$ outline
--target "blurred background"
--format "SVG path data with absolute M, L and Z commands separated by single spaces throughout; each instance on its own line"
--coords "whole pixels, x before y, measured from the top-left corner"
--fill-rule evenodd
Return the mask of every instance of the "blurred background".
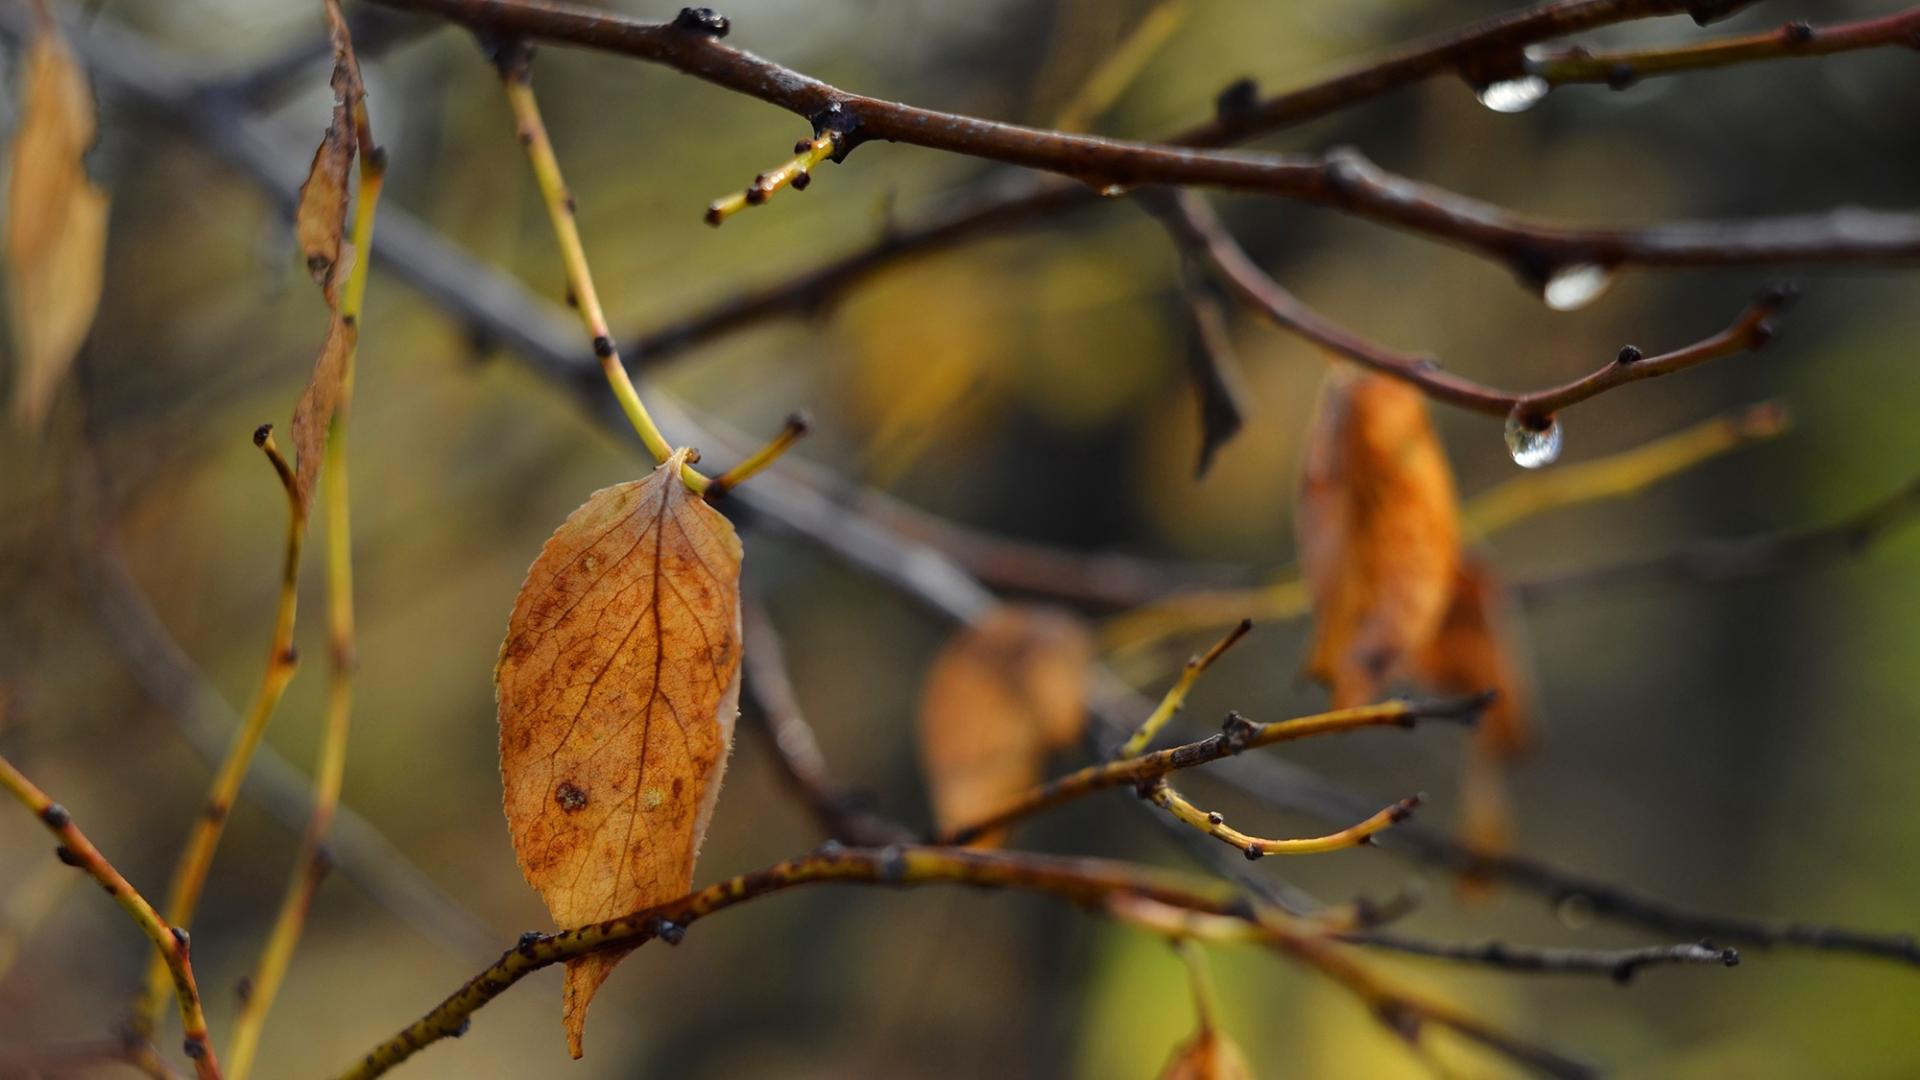
M 289 417 L 325 324 L 275 201 L 136 102 L 103 90 L 95 173 L 113 195 L 105 294 L 91 341 L 42 438 L 0 433 L 0 748 L 60 799 L 137 885 L 158 896 L 210 776 L 106 612 L 100 561 L 75 522 L 105 520 L 131 582 L 217 698 L 243 708 L 265 660 L 286 504 L 248 434 Z M 797 456 L 948 519 L 1009 537 L 1230 568 L 1255 580 L 1292 560 L 1291 501 L 1323 356 L 1238 309 L 1230 321 L 1251 399 L 1247 428 L 1200 481 L 1175 254 L 1133 200 L 1117 200 L 891 268 L 812 317 L 778 320 L 684 353 L 653 385 L 731 430 L 768 433 L 794 408 L 816 420 Z M 1920 924 L 1920 805 L 1910 774 L 1920 751 L 1920 531 L 1907 530 L 1857 557 L 1743 583 L 1589 590 L 1527 608 L 1520 633 L 1535 678 L 1540 748 L 1513 779 L 1518 850 L 1699 909 L 1907 930 Z M 327 883 L 265 1038 L 261 1076 L 303 1076 L 343 1067 L 548 918 L 516 868 L 500 808 L 491 671 L 515 591 L 544 538 L 593 489 L 639 475 L 640 452 L 523 365 L 376 268 L 364 325 L 351 442 L 361 665 L 345 798 L 468 912 L 436 927 L 397 917 L 339 874 Z M 822 888 L 754 903 L 629 959 L 598 997 L 583 1062 L 565 1063 L 557 970 L 537 974 L 406 1067 L 409 1076 L 1152 1076 L 1193 1023 L 1180 963 L 1159 940 L 1031 896 Z M 1920 184 L 1920 65 L 1903 49 L 1557 91 L 1520 116 L 1491 112 L 1446 77 L 1264 140 L 1275 150 L 1357 145 L 1385 167 L 1534 215 L 1613 223 L 1911 205 Z M 1773 348 L 1597 398 L 1566 416 L 1566 464 L 1628 448 L 1744 403 L 1783 399 L 1796 427 L 1625 499 L 1540 516 L 1496 537 L 1488 553 L 1509 578 L 1597 565 L 1710 539 L 1832 523 L 1901 487 L 1920 460 L 1920 299 L 1910 267 L 1813 269 Z M 536 79 L 614 325 L 646 328 L 836 255 L 943 206 L 990 167 L 913 147 L 876 145 L 713 231 L 702 208 L 785 157 L 806 126 L 785 112 L 639 62 L 547 47 Z M 1400 979 L 1632 1077 L 1890 1077 L 1920 1074 L 1920 973 L 1885 961 L 1747 948 L 1742 967 L 1652 970 L 1624 989 L 1603 978 L 1528 976 L 1380 956 Z M 1632 272 L 1579 312 L 1553 313 L 1503 269 L 1444 246 L 1275 199 L 1212 198 L 1258 261 L 1307 301 L 1365 334 L 1499 387 L 1536 388 L 1586 372 L 1628 340 L 1654 353 L 1717 331 L 1775 270 Z M 733 42 L 853 90 L 951 110 L 1045 125 L 1156 3 L 733 2 Z M 494 77 L 468 36 L 348 4 L 356 29 L 385 43 L 365 57 L 373 125 L 392 156 L 386 198 L 557 303 L 563 270 Z M 952 627 L 894 591 L 793 537 L 748 530 L 748 583 L 781 629 L 799 695 L 835 771 L 894 816 L 927 822 L 912 723 L 926 665 Z M 1263 5 L 1195 1 L 1093 130 L 1147 138 L 1203 119 L 1228 81 L 1250 75 L 1271 91 L 1502 5 L 1395 0 Z M 51 858 L 38 825 L 0 811 L 0 1051 L 106 1036 L 119 1021 L 147 954 L 123 916 Z M 1338 989 L 1270 954 L 1213 950 L 1225 1025 L 1264 1076 L 1419 1076 L 1424 1069 Z M 1427 901 L 1404 928 L 1433 937 L 1602 946 L 1659 941 L 1503 890 L 1469 904 L 1446 878 L 1381 848 L 1257 866 L 1331 900 L 1426 882 Z M 194 930 L 195 959 L 218 1038 L 279 901 L 298 836 L 249 803 L 236 811 Z M 317 3 L 103 0 L 90 18 L 143 34 L 202 76 L 241 71 L 321 32 Z M 820 837 L 745 726 L 697 875 L 709 881 L 806 850 Z M 1382 798 L 1424 789 L 1435 824 L 1455 816 L 1461 738 L 1436 730 L 1301 744 L 1287 756 Z M 1298 676 L 1307 625 L 1264 625 L 1199 686 L 1187 715 L 1197 731 L 1229 707 L 1272 720 L 1325 704 Z M 1189 865 L 1114 796 L 1067 807 L 1020 830 L 1016 847 Z M 325 647 L 316 538 L 297 637 L 307 657 L 267 741 L 304 772 L 321 730 Z M 1496 422 L 1440 408 L 1435 417 L 1466 495 L 1516 475 Z M 260 104 L 305 148 L 326 126 L 327 62 L 318 52 Z M 1196 777 L 1192 793 L 1265 836 L 1322 830 Z M 1712 32 L 1872 13 L 1874 4 L 1763 5 Z M 1653 44 L 1704 34 L 1683 17 L 1585 35 L 1583 45 Z M 1154 694 L 1193 641 L 1123 668 Z M 9 47 L 0 120 L 12 127 L 19 62 Z M 618 3 L 635 16 L 670 17 L 675 5 Z

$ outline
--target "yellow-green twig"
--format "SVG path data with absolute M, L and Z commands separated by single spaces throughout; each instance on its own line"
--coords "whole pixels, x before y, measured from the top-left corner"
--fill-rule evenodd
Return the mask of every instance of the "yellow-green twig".
M 829 133 L 810 139 L 803 139 L 794 145 L 795 157 L 771 170 L 758 174 L 750 185 L 743 191 L 712 201 L 705 214 L 705 222 L 718 227 L 728 218 L 749 206 L 760 205 L 780 189 L 790 186 L 797 191 L 807 189 L 814 168 L 838 152 L 839 144 L 836 136 Z
M 569 286 L 611 390 L 637 434 L 658 463 L 667 461 L 674 449 L 643 404 L 621 360 L 594 285 L 575 216 L 573 199 L 568 191 L 531 86 L 528 59 L 523 50 L 503 58 L 500 66 L 505 92 L 559 246 Z M 691 490 L 704 494 L 709 481 L 689 464 L 683 468 L 682 478 Z
M 1166 42 L 1184 23 L 1192 7 L 1190 0 L 1159 0 L 1140 19 L 1121 42 L 1105 56 L 1071 98 L 1056 114 L 1052 127 L 1061 131 L 1084 131 L 1099 116 L 1108 110 L 1138 78 Z
M 0 785 L 34 813 L 60 842 L 59 858 L 87 872 L 119 905 L 149 938 L 178 998 L 185 1040 L 184 1047 L 201 1080 L 219 1080 L 220 1073 L 191 965 L 189 936 L 184 930 L 162 918 L 145 898 L 124 878 L 75 825 L 68 811 L 49 797 L 5 758 L 0 756 Z
M 265 1023 L 296 950 L 315 895 L 329 865 L 325 845 L 342 788 L 350 730 L 355 647 L 350 509 L 346 438 L 357 355 L 349 351 L 343 370 L 341 395 L 330 424 L 323 466 L 323 489 L 328 527 L 326 537 L 329 640 L 329 679 L 325 728 L 314 776 L 314 807 L 283 901 L 250 981 L 250 990 L 235 1020 L 229 1063 L 230 1080 L 245 1080 L 254 1064 Z M 357 256 L 344 288 L 341 317 L 357 324 L 362 320 L 374 221 L 384 178 L 385 155 L 363 141 L 352 243 Z M 369 129 L 363 116 L 357 126 L 364 133 Z
M 716 499 L 769 466 L 809 431 L 809 421 L 804 415 L 796 413 L 788 416 L 782 431 L 761 448 L 725 472 L 711 479 L 705 494 L 709 500 Z
M 1300 855 L 1325 853 L 1367 844 L 1372 836 L 1406 819 L 1420 803 L 1419 796 L 1410 796 L 1354 825 L 1330 834 L 1315 837 L 1274 840 L 1257 837 L 1240 831 L 1225 823 L 1223 815 L 1202 810 L 1177 792 L 1163 778 L 1150 788 L 1148 797 L 1178 820 L 1234 847 L 1251 859 L 1272 855 Z
M 1186 697 L 1197 680 L 1218 658 L 1251 630 L 1252 619 L 1243 619 L 1205 653 L 1189 659 L 1178 679 L 1132 736 L 1116 750 L 1114 757 L 1127 758 L 1141 754 L 1165 725 L 1183 708 Z
M 299 566 L 306 521 L 294 474 L 274 442 L 270 425 L 262 425 L 253 436 L 274 467 L 289 502 L 289 515 L 279 594 L 266 670 L 251 706 L 235 733 L 175 867 L 165 907 L 168 923 L 183 928 L 190 927 L 210 866 L 249 763 L 298 665 L 293 640 L 297 603 Z M 138 1037 L 151 1038 L 171 988 L 165 957 L 154 958 L 134 1006 L 131 1028 Z

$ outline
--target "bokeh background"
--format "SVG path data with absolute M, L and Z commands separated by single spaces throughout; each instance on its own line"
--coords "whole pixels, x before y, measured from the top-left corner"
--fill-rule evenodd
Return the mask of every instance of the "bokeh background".
M 325 323 L 273 201 L 138 104 L 106 95 L 95 169 L 114 196 L 106 293 L 91 343 L 43 438 L 0 437 L 0 747 L 57 795 L 136 883 L 157 895 L 210 775 L 102 624 L 75 515 L 104 514 L 136 585 L 220 698 L 244 705 L 260 676 L 285 503 L 247 437 L 258 422 L 288 418 Z M 893 268 L 813 317 L 775 322 L 687 353 L 657 383 L 700 413 L 752 433 L 803 407 L 817 426 L 797 455 L 940 515 L 1012 537 L 1267 572 L 1291 559 L 1291 495 L 1323 357 L 1239 311 L 1231 324 L 1254 404 L 1247 428 L 1199 483 L 1173 252 L 1138 206 L 1121 200 Z M 1906 930 L 1920 924 L 1920 804 L 1911 773 L 1920 751 L 1920 532 L 1906 531 L 1857 558 L 1736 585 L 1589 591 L 1524 612 L 1542 747 L 1513 779 L 1520 850 L 1698 908 Z M 340 876 L 327 883 L 265 1040 L 264 1077 L 336 1070 L 432 1004 L 546 914 L 517 872 L 500 811 L 490 673 L 516 587 L 543 538 L 590 490 L 637 475 L 639 448 L 387 275 L 373 274 L 351 441 L 362 664 L 345 798 L 469 911 L 482 936 L 398 920 Z M 630 958 L 597 999 L 585 1061 L 565 1063 L 555 970 L 530 979 L 405 1068 L 411 1076 L 1151 1076 L 1193 1020 L 1179 963 L 1158 940 L 1030 896 L 822 888 L 758 902 Z M 1565 87 L 1522 116 L 1488 112 L 1464 83 L 1444 78 L 1267 139 L 1274 149 L 1358 145 L 1387 167 L 1533 214 L 1605 223 L 1909 205 L 1920 186 L 1920 68 L 1909 50 L 1654 79 L 1627 91 Z M 1910 267 L 1815 269 L 1773 348 L 1595 399 L 1566 417 L 1568 463 L 1627 448 L 1742 403 L 1784 399 L 1797 427 L 1632 497 L 1539 517 L 1497 538 L 1490 554 L 1508 575 L 1595 565 L 1707 539 L 1830 523 L 1901 486 L 1920 459 L 1920 299 Z M 781 158 L 805 126 L 781 111 L 638 62 L 547 48 L 536 77 L 615 324 L 646 327 L 849 249 L 954 197 L 988 167 L 912 147 L 879 145 L 714 231 L 701 209 Z M 1874 960 L 1748 949 L 1741 968 L 1651 970 L 1625 990 L 1605 979 L 1518 976 L 1382 957 L 1402 979 L 1636 1077 L 1895 1077 L 1920 1073 L 1920 972 Z M 1263 266 L 1333 317 L 1498 386 L 1538 387 L 1588 370 L 1628 340 L 1657 351 L 1717 330 L 1774 271 L 1633 272 L 1581 312 L 1552 313 L 1502 269 L 1452 249 L 1279 200 L 1216 200 Z M 934 107 L 1046 124 L 1149 4 L 736 1 L 732 41 L 844 86 Z M 925 665 L 951 627 L 802 541 L 749 531 L 749 581 L 782 629 L 799 693 L 835 769 L 890 814 L 926 821 L 912 722 Z M 387 198 L 555 301 L 561 266 L 492 74 L 463 33 L 402 28 L 366 65 L 374 125 L 393 156 Z M 1198 2 L 1096 129 L 1145 137 L 1199 120 L 1233 77 L 1276 89 L 1499 5 L 1388 0 L 1288 5 Z M 0 811 L 0 1052 L 106 1035 L 117 1024 L 146 954 L 122 915 L 53 861 L 35 822 Z M 1270 954 L 1215 950 L 1225 1025 L 1265 1076 L 1421 1076 L 1421 1067 L 1336 989 Z M 1437 937 L 1606 945 L 1653 940 L 1502 891 L 1479 903 L 1386 849 L 1260 865 L 1330 899 L 1427 882 L 1427 902 L 1406 928 Z M 193 940 L 218 1035 L 281 894 L 297 836 L 243 805 L 222 848 Z M 317 3 L 103 0 L 92 18 L 142 32 L 207 76 L 239 71 L 319 32 Z M 820 839 L 745 727 L 697 876 L 710 880 L 805 850 Z M 1303 744 L 1289 756 L 1371 793 L 1430 792 L 1433 822 L 1454 814 L 1460 738 L 1444 730 Z M 1201 685 L 1188 716 L 1282 717 L 1323 704 L 1297 677 L 1305 625 L 1264 626 Z M 1019 847 L 1183 862 L 1113 796 L 1063 810 L 1020 831 Z M 307 657 L 267 741 L 304 770 L 318 741 L 324 680 L 319 561 L 313 558 L 298 637 Z M 1435 416 L 1467 494 L 1514 475 L 1496 423 L 1443 409 Z M 317 58 L 261 104 L 305 144 L 326 124 L 326 63 Z M 1317 828 L 1193 780 L 1194 792 L 1268 835 Z M 1869 13 L 1875 4 L 1764 5 L 1723 28 Z M 1587 35 L 1585 44 L 1672 42 L 1701 34 L 1683 17 Z M 1129 674 L 1157 693 L 1166 664 L 1133 662 Z M 4 121 L 12 125 L 16 61 L 8 49 Z M 674 5 L 608 4 L 664 18 Z

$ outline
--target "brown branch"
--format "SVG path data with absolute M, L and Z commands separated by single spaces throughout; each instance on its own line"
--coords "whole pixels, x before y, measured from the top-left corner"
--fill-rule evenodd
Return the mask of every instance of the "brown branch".
M 1060 174 L 1110 194 L 1145 184 L 1204 186 L 1263 193 L 1320 205 L 1439 239 L 1506 263 L 1527 279 L 1543 284 L 1565 266 L 1714 265 L 1759 261 L 1844 261 L 1920 257 L 1920 217 L 1854 211 L 1817 218 L 1731 224 L 1692 223 L 1634 229 L 1579 228 L 1525 218 L 1495 206 L 1386 172 L 1349 149 L 1324 155 L 1248 154 L 1057 132 L 926 109 L 852 93 L 721 42 L 711 28 L 677 22 L 647 23 L 568 4 L 532 5 L 504 0 L 377 0 L 389 6 L 436 13 L 491 39 L 538 39 L 616 53 L 662 65 L 786 109 L 810 121 L 816 137 L 836 136 L 836 161 L 866 141 L 898 142 Z
M 1032 789 L 986 819 L 942 833 L 935 842 L 945 845 L 965 845 L 1005 826 L 1097 791 L 1126 786 L 1142 787 L 1174 772 L 1218 761 L 1246 750 L 1317 736 L 1374 727 L 1412 728 L 1425 719 L 1473 723 L 1488 699 L 1483 697 L 1414 702 L 1400 700 L 1263 724 L 1230 712 L 1223 731 L 1205 739 L 1154 752 L 1086 767 Z M 1372 815 L 1372 809 L 1352 817 Z
M 756 707 L 746 713 L 762 733 L 791 790 L 812 813 L 828 838 L 860 846 L 884 845 L 913 839 L 907 827 L 864 808 L 858 795 L 841 787 L 831 775 L 811 727 L 800 708 L 786 668 L 782 643 L 763 606 L 750 602 L 743 611 L 745 691 Z
M 1259 268 L 1200 197 L 1187 192 L 1169 191 L 1155 196 L 1157 214 L 1177 243 L 1190 256 L 1205 261 L 1238 296 L 1271 321 L 1340 356 L 1413 385 L 1434 400 L 1497 417 L 1516 416 L 1531 426 L 1544 427 L 1557 411 L 1624 384 L 1681 370 L 1705 361 L 1764 346 L 1773 335 L 1769 317 L 1786 306 L 1794 294 L 1782 287 L 1763 293 L 1729 328 L 1697 343 L 1650 358 L 1629 345 L 1590 375 L 1556 387 L 1527 393 L 1501 391 L 1443 370 L 1433 358 L 1392 349 L 1365 339 L 1305 305 Z
M 831 882 L 907 887 L 951 883 L 1049 894 L 1082 906 L 1109 912 L 1117 898 L 1146 902 L 1185 913 L 1229 919 L 1244 930 L 1245 940 L 1260 943 L 1318 970 L 1360 998 L 1382 1023 L 1412 1042 L 1428 1023 L 1445 1027 L 1551 1076 L 1589 1076 L 1592 1070 L 1553 1051 L 1514 1039 L 1440 1002 L 1412 997 L 1384 983 L 1323 931 L 1297 923 L 1275 909 L 1253 906 L 1234 887 L 1102 860 L 903 846 L 880 849 L 846 849 L 835 846 L 710 886 L 683 898 L 621 918 L 545 936 L 531 935 L 431 1011 L 371 1051 L 356 1066 L 340 1074 L 343 1080 L 363 1080 L 380 1075 L 433 1042 L 465 1031 L 473 1013 L 532 971 L 590 952 L 631 949 L 660 936 L 676 941 L 693 922 L 732 906 L 801 885 Z
M 1772 30 L 1692 44 L 1661 48 L 1598 52 L 1576 47 L 1529 55 L 1512 71 L 1512 75 L 1537 77 L 1550 87 L 1578 83 L 1603 83 L 1619 90 L 1644 78 L 1750 63 L 1826 55 L 1885 47 L 1920 48 L 1920 7 L 1902 12 L 1820 27 L 1797 19 Z
M 5 758 L 0 756 L 0 787 L 16 797 L 61 843 L 55 852 L 61 861 L 81 869 L 92 877 L 150 939 L 170 976 L 183 1026 L 184 1051 L 193 1062 L 200 1080 L 219 1080 L 220 1074 L 191 964 L 189 936 L 185 930 L 169 924 L 96 848 L 73 821 L 70 812 L 50 798 Z

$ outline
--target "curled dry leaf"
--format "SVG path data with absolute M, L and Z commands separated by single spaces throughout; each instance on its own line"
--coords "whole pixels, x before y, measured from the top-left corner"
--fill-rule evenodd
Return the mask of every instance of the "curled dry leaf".
M 319 474 L 329 428 L 334 414 L 344 395 L 345 374 L 357 342 L 357 327 L 335 312 L 330 319 L 328 331 L 311 377 L 296 405 L 292 423 L 293 440 L 296 451 L 296 491 L 303 513 L 310 509 Z
M 309 273 L 320 287 L 330 307 L 338 307 L 338 287 L 343 278 L 343 250 L 349 199 L 349 176 L 355 152 L 354 132 L 347 105 L 336 101 L 330 123 L 314 155 L 309 172 L 299 191 L 295 222 L 297 239 Z
M 8 201 L 6 246 L 15 342 L 15 408 L 23 425 L 36 429 L 43 420 L 59 384 L 86 337 L 100 299 L 108 213 L 108 197 L 88 178 L 83 160 L 97 133 L 94 105 L 85 77 L 50 24 L 30 47 L 20 102 L 20 118 L 9 156 L 12 162 Z
M 1252 1080 L 1253 1073 L 1244 1055 L 1235 1043 L 1210 1025 L 1205 1025 L 1190 1040 L 1179 1047 L 1160 1075 L 1161 1080 Z
M 514 607 L 496 673 L 505 812 L 521 869 L 563 929 L 621 916 L 690 892 L 695 859 L 720 787 L 737 715 L 741 650 L 739 579 L 742 549 L 730 522 L 687 489 L 680 477 L 684 449 L 643 479 L 599 490 L 556 531 L 532 566 Z M 567 962 L 563 1016 L 573 1056 L 580 1057 L 582 1028 L 590 999 L 623 953 L 598 953 Z
M 332 418 L 346 394 L 345 383 L 357 341 L 357 326 L 341 313 L 339 292 L 350 260 L 344 249 L 349 203 L 349 174 L 357 151 L 366 139 L 363 89 L 347 26 L 335 0 L 326 0 L 325 7 L 334 53 L 332 84 L 336 98 L 329 124 L 298 194 L 295 233 L 308 266 L 333 315 L 312 375 L 297 404 L 292 427 L 296 460 L 297 492 L 303 511 L 310 509 Z
M 1437 629 L 1453 592 L 1460 541 L 1453 478 L 1420 394 L 1400 381 L 1339 366 L 1329 376 L 1310 435 L 1296 516 L 1301 563 L 1315 611 L 1317 628 L 1307 673 L 1331 686 L 1336 708 L 1373 701 L 1384 683 L 1401 672 Z
M 1002 808 L 1016 795 L 1039 782 L 1048 751 L 1073 744 L 1084 730 L 1088 667 L 1094 655 L 1092 637 L 1078 617 L 1055 609 L 1007 604 L 953 637 L 933 663 L 920 710 L 921 752 L 937 823 L 943 831 L 963 827 Z M 1005 834 L 992 834 L 979 841 L 987 845 L 999 844 Z

